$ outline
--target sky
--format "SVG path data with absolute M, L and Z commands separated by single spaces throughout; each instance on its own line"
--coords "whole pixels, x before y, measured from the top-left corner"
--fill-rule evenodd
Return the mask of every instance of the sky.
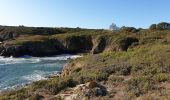
M 0 25 L 16 26 L 21 25 L 27 26 L 52 27 L 70 27 L 93 28 L 97 28 L 95 29 L 102 28 L 107 29 L 111 23 L 115 23 L 118 27 L 125 26 L 130 26 L 138 28 L 140 27 L 142 28 L 146 28 L 150 26 L 150 25 L 154 23 L 165 22 L 170 22 L 170 0 L 0 0 Z

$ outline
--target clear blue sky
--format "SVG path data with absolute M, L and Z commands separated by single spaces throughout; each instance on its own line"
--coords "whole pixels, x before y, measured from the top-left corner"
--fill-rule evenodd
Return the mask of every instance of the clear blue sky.
M 18 26 L 16 25 L 34 26 L 57 27 L 72 27 L 95 28 L 108 28 L 109 25 L 113 22 L 117 24 L 119 26 L 130 26 L 147 28 L 150 24 L 165 21 L 170 22 L 170 0 L 0 0 L 0 24 L 3 25 L 13 25 Z

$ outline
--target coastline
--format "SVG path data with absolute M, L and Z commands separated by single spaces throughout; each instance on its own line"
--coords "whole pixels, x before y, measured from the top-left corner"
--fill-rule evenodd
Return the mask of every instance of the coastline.
M 13 76 L 12 72 L 16 70 L 22 72 L 21 69 L 29 68 L 25 63 L 23 68 L 18 66 L 23 62 L 25 62 L 29 65 L 34 65 L 36 61 L 41 63 L 37 63 L 43 65 L 44 71 L 56 71 L 53 66 L 57 67 L 55 63 L 66 66 L 62 67 L 58 66 L 59 71 L 62 70 L 62 73 L 53 73 L 54 77 L 59 77 L 54 79 L 52 75 L 48 80 L 42 80 L 34 82 L 27 87 L 15 91 L 11 91 L 0 95 L 0 100 L 21 100 L 34 98 L 43 99 L 64 99 L 68 97 L 73 98 L 67 100 L 74 100 L 80 98 L 89 98 L 94 97 L 94 99 L 98 100 L 102 99 L 106 100 L 113 99 L 135 99 L 158 99 L 162 100 L 162 98 L 169 99 L 170 89 L 170 72 L 169 68 L 170 64 L 170 51 L 170 30 L 162 29 L 164 30 L 154 29 L 156 30 L 148 29 L 136 29 L 132 27 L 125 27 L 119 31 L 115 32 L 107 30 L 71 29 L 62 29 L 65 33 L 48 34 L 42 35 L 37 32 L 37 34 L 21 33 L 20 36 L 11 39 L 5 40 L 0 46 L 0 52 L 6 48 L 4 55 L 9 56 L 13 55 L 17 56 L 19 55 L 30 54 L 42 56 L 47 55 L 45 56 L 55 53 L 80 53 L 84 54 L 82 58 L 72 60 L 68 57 L 62 58 L 61 56 L 60 59 L 65 59 L 62 62 L 57 59 L 54 57 L 50 58 L 46 57 L 45 58 L 28 60 L 22 59 L 17 59 L 10 61 L 14 58 L 0 58 L 2 60 L 8 65 L 15 63 L 17 63 L 15 67 L 8 68 L 11 70 L 10 77 L 4 77 L 9 80 Z M 26 77 L 28 79 L 31 77 L 40 73 L 39 71 L 41 66 L 33 66 L 33 69 L 37 67 L 36 71 L 30 71 Z M 66 64 L 65 60 L 71 60 Z M 5 72 L 0 70 L 0 73 Z M 45 63 L 49 63 L 46 66 Z M 48 69 L 53 68 L 50 70 Z M 28 70 L 24 71 L 27 72 Z
M 54 71 L 44 76 L 43 77 L 43 78 L 36 80 L 35 80 L 31 82 L 21 84 L 15 85 L 11 87 L 7 87 L 0 90 L 0 93 L 13 91 L 16 90 L 17 90 L 28 87 L 30 85 L 35 82 L 43 80 L 46 80 L 58 77 L 60 77 L 62 71 L 63 70 L 59 71 Z M 69 60 L 72 60 L 77 58 L 82 57 L 82 55 L 78 55 L 66 54 L 61 54 L 63 55 L 59 55 L 48 57 L 41 57 L 41 59 L 46 60 L 46 59 L 51 60 L 58 60 L 56 59 L 60 60 L 64 60 L 67 61 L 62 67 L 62 69 L 63 69 L 66 64 L 67 64 Z M 3 59 L 31 59 L 36 58 L 31 56 L 26 55 L 21 57 L 15 58 L 11 57 L 7 58 L 1 57 Z M 12 65 L 12 62 L 11 63 Z

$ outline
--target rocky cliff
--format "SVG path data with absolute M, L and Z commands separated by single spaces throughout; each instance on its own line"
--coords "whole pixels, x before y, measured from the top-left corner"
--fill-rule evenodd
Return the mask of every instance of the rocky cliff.
M 24 55 L 39 56 L 49 56 L 66 53 L 94 53 L 94 54 L 103 52 L 104 51 L 114 51 L 127 50 L 127 48 L 133 44 L 138 42 L 138 39 L 133 37 L 128 37 L 126 36 L 120 39 L 115 38 L 113 33 L 109 31 L 103 30 L 77 29 L 49 28 L 35 28 L 25 27 L 21 26 L 23 27 L 0 27 L 0 38 L 1 42 L 0 47 L 0 52 L 1 56 L 20 56 Z

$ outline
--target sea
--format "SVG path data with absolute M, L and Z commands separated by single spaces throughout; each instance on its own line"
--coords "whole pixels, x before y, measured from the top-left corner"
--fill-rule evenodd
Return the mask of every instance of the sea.
M 17 57 L 19 58 L 9 57 L 4 57 L 0 56 L 0 92 L 5 90 L 9 90 L 26 85 L 39 80 L 46 80 L 48 76 L 54 73 L 60 72 L 65 64 L 71 59 L 74 59 L 81 56 L 77 55 L 62 55 L 50 57 L 34 57 L 26 55 L 27 56 Z

